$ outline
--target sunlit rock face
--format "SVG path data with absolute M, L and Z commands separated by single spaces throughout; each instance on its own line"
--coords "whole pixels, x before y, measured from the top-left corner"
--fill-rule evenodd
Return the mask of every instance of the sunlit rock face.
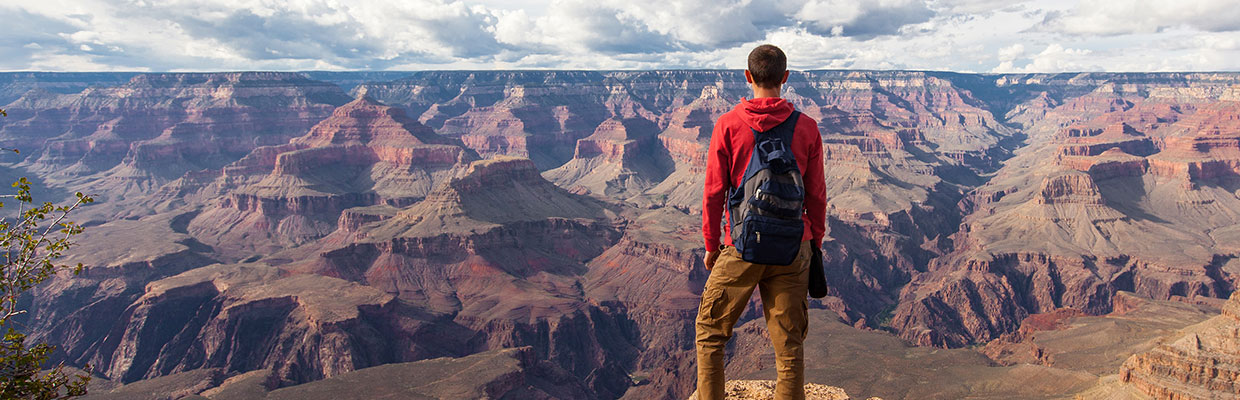
M 1158 399 L 1187 399 L 1232 398 L 1240 395 L 1240 295 L 1233 294 L 1230 300 L 1225 304 L 1221 315 L 1183 330 L 1181 335 L 1171 337 L 1151 351 L 1133 356 L 1125 362 L 1120 372 L 1122 381 L 1132 384 L 1145 393 Z
M 446 179 L 454 168 L 477 157 L 473 152 L 463 148 L 454 140 L 437 135 L 430 129 L 406 116 L 401 110 L 383 105 L 363 96 L 336 109 L 331 116 L 312 127 L 309 132 L 282 145 L 258 148 L 249 155 L 218 170 L 213 182 L 201 186 L 202 198 L 218 197 L 188 224 L 189 232 L 207 244 L 240 258 L 263 254 L 313 241 L 335 230 L 342 212 L 347 208 L 376 205 L 407 206 L 423 199 L 439 181 Z

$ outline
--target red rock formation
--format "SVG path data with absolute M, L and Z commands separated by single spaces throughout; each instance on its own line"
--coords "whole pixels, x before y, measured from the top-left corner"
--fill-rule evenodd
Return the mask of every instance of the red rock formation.
M 1151 351 L 1132 356 L 1123 365 L 1120 371 L 1120 380 L 1133 385 L 1143 392 L 1157 399 L 1179 400 L 1184 399 L 1240 398 L 1240 295 L 1234 294 L 1224 307 L 1222 315 L 1185 329 L 1178 337 L 1169 338 Z
M 665 208 L 657 211 L 644 213 L 628 224 L 624 237 L 590 262 L 584 288 L 589 301 L 614 312 L 624 314 L 635 326 L 640 343 L 644 344 L 634 364 L 634 375 L 647 377 L 649 383 L 629 389 L 626 395 L 644 398 L 685 398 L 695 389 L 693 322 L 696 316 L 701 288 L 708 276 L 700 261 L 704 252 L 691 234 L 696 230 L 698 220 L 681 212 Z
M 75 252 L 63 261 L 70 263 L 83 262 L 87 267 L 80 275 L 62 274 L 36 289 L 31 310 L 33 314 L 30 322 L 31 336 L 35 340 L 57 343 L 59 347 L 56 357 L 78 366 L 92 358 L 101 342 L 111 333 L 123 311 L 144 293 L 146 283 L 215 263 L 211 249 L 185 234 L 184 227 L 193 214 L 164 214 L 139 219 L 111 221 L 94 227 L 76 239 Z M 138 240 L 117 240 L 117 238 L 142 238 Z
M 655 137 L 658 127 L 648 120 L 634 118 L 622 120 L 609 120 L 600 125 L 590 137 L 578 140 L 574 156 L 569 162 L 544 174 L 549 180 L 576 193 L 597 195 L 620 199 L 625 199 L 640 194 L 664 179 L 673 167 L 673 161 Z
M 1110 125 L 1103 129 L 1092 129 L 1079 127 L 1066 129 L 1056 138 L 1056 142 L 1061 143 L 1059 147 L 1061 156 L 1097 156 L 1110 149 L 1118 149 L 1128 154 L 1134 154 L 1140 156 L 1145 156 L 1158 152 L 1152 140 L 1143 136 L 1130 126 L 1124 123 Z
M 553 361 L 585 381 L 598 393 L 621 394 L 629 383 L 618 362 L 633 357 L 631 332 L 616 312 L 584 300 L 579 274 L 586 272 L 582 265 L 616 242 L 617 231 L 598 201 L 571 194 L 543 179 L 531 160 L 503 158 L 475 162 L 456 176 L 440 184 L 426 199 L 391 216 L 361 225 L 343 236 L 338 233 L 322 241 L 309 259 L 296 259 L 297 249 L 272 256 L 276 259 L 287 258 L 295 260 L 280 267 L 293 273 L 326 275 L 360 282 L 393 295 L 471 333 L 465 350 L 474 351 L 524 345 L 538 345 L 540 357 Z
M 1116 147 L 1108 149 L 1100 154 L 1089 156 L 1064 156 L 1060 158 L 1059 164 L 1065 167 L 1084 172 L 1099 179 L 1107 179 L 1121 177 L 1141 176 L 1145 174 L 1149 167 L 1149 162 L 1143 157 L 1131 155 Z
M 701 191 L 706 165 L 706 150 L 709 146 L 710 136 L 714 128 L 714 122 L 720 116 L 734 107 L 738 98 L 729 96 L 725 91 L 721 82 L 716 84 L 703 86 L 695 98 L 683 100 L 688 103 L 673 109 L 667 117 L 667 126 L 659 135 L 659 139 L 675 164 L 675 170 L 656 186 L 647 191 L 647 195 L 651 196 L 650 202 L 657 206 L 670 206 L 685 210 L 701 210 Z
M 1052 204 L 1056 203 L 1079 204 L 1103 204 L 1103 198 L 1091 176 L 1080 174 L 1066 174 L 1045 178 L 1041 190 L 1033 200 L 1038 204 Z
M 892 324 L 903 337 L 916 343 L 952 346 L 988 340 L 1015 329 L 1026 316 L 1067 307 L 1095 315 L 1111 311 L 1111 293 L 1127 289 L 1157 299 L 1225 296 L 1235 284 L 1234 266 L 1226 261 L 1233 250 L 1229 232 L 1214 242 L 1212 232 L 1235 223 L 1233 207 L 1238 207 L 1230 190 L 1199 185 L 1195 181 L 1230 176 L 1231 143 L 1221 129 L 1204 129 L 1220 135 L 1198 136 L 1204 120 L 1224 127 L 1230 119 L 1205 116 L 1227 108 L 1228 101 L 1218 101 L 1226 93 L 1207 81 L 1201 90 L 1156 82 L 1134 84 L 1106 83 L 1057 105 L 1044 95 L 1033 100 L 1051 108 L 1039 116 L 1023 116 L 1027 131 L 1034 133 L 1033 144 L 964 202 L 961 209 L 971 213 L 952 238 L 954 250 L 933 262 L 928 272 L 920 275 L 904 290 Z M 1107 126 L 1103 129 L 1076 128 Z
M 76 184 L 77 189 L 98 194 L 102 198 L 131 199 L 147 193 L 186 172 L 219 167 L 240 158 L 256 147 L 281 143 L 301 133 L 329 114 L 334 107 L 348 101 L 348 97 L 335 85 L 309 80 L 297 74 L 268 72 L 206 74 L 139 74 L 122 86 L 89 88 L 74 94 L 32 92 L 5 107 L 12 116 L 0 122 L 0 144 L 25 150 L 24 167 L 58 182 L 101 172 L 102 176 L 88 181 L 86 187 Z M 114 212 L 124 212 L 124 207 L 105 207 Z
M 390 218 L 396 215 L 398 209 L 387 204 L 368 207 L 360 207 L 345 209 L 341 214 L 338 224 L 337 230 L 345 232 L 361 232 L 364 225 Z
M 401 353 L 393 354 L 392 349 L 398 347 L 381 333 L 390 325 L 417 324 L 396 314 L 392 297 L 373 289 L 326 277 L 304 276 L 281 278 L 278 270 L 272 267 L 248 265 L 219 265 L 198 269 L 149 284 L 144 295 L 127 308 L 90 361 L 109 378 L 126 382 L 206 367 L 221 367 L 232 373 L 270 367 L 284 382 L 301 382 L 333 376 L 359 368 L 398 360 L 410 354 L 434 355 L 443 350 L 426 347 L 429 343 L 411 348 L 402 347 Z M 371 331 L 371 337 L 358 336 Z
M 1192 137 L 1174 137 L 1166 139 L 1166 149 L 1158 154 L 1149 158 L 1150 170 L 1152 175 L 1176 178 L 1185 181 L 1207 180 L 1240 175 L 1240 131 L 1228 136 L 1203 135 Z
M 538 72 L 477 72 L 462 76 L 443 77 L 432 74 L 416 75 L 403 82 L 386 85 L 365 86 L 367 93 L 373 92 L 385 99 L 392 95 L 427 106 L 419 120 L 438 129 L 441 134 L 460 138 L 464 144 L 485 157 L 507 155 L 532 158 L 541 169 L 548 169 L 562 164 L 570 158 L 577 140 L 589 135 L 597 125 L 608 117 L 606 109 L 606 89 L 600 87 L 596 72 L 560 72 L 549 74 Z M 392 88 L 397 85 L 408 87 L 418 94 L 413 99 L 404 93 L 393 93 Z M 422 103 L 430 99 L 421 96 L 443 96 L 432 104 Z M 456 93 L 445 93 L 456 88 Z
M 203 242 L 240 258 L 248 254 L 261 254 L 317 239 L 335 230 L 342 211 L 348 208 L 381 204 L 404 206 L 422 199 L 438 181 L 446 178 L 457 164 L 473 158 L 471 153 L 407 117 L 398 110 L 362 97 L 334 111 L 332 116 L 313 127 L 305 136 L 292 139 L 288 144 L 257 149 L 246 157 L 224 168 L 214 182 L 199 190 L 217 193 L 223 198 L 189 224 L 189 231 Z M 265 240 L 241 239 L 265 236 Z

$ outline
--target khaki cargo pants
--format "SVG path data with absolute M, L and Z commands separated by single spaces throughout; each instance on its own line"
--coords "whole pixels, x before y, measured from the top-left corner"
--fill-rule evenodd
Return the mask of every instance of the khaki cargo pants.
M 742 314 L 755 287 L 759 289 L 768 332 L 775 350 L 778 379 L 775 392 L 777 399 L 804 399 L 804 368 L 802 344 L 807 332 L 807 306 L 808 264 L 811 257 L 812 246 L 809 241 L 804 241 L 794 263 L 788 266 L 755 264 L 743 261 L 734 247 L 728 246 L 721 251 L 705 285 L 696 322 L 697 366 L 697 389 L 700 400 L 724 399 L 724 358 L 725 346 L 732 336 L 733 326 Z

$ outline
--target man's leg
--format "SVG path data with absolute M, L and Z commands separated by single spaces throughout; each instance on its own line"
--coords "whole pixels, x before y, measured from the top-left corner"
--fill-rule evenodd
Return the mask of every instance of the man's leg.
M 808 241 L 802 243 L 801 250 L 793 264 L 789 266 L 765 266 L 764 275 L 759 285 L 768 332 L 775 350 L 777 374 L 775 398 L 783 400 L 801 400 L 805 398 L 804 389 L 804 361 L 802 344 L 807 332 L 807 314 L 808 266 L 811 256 L 811 245 Z
M 754 264 L 741 260 L 734 247 L 726 247 L 721 252 L 709 276 L 703 291 L 696 321 L 696 335 L 698 382 L 698 400 L 715 400 L 724 398 L 724 353 L 726 345 L 732 335 L 732 328 L 741 315 L 762 273 L 762 269 Z

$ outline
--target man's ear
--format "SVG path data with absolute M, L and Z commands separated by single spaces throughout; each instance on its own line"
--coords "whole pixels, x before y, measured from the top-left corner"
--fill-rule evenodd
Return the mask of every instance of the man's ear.
M 784 75 L 781 81 L 781 85 L 786 83 L 789 77 L 790 73 L 790 71 L 785 71 Z
M 752 84 L 754 83 L 753 78 L 750 71 L 746 69 L 745 71 L 744 69 L 744 73 L 747 83 Z

